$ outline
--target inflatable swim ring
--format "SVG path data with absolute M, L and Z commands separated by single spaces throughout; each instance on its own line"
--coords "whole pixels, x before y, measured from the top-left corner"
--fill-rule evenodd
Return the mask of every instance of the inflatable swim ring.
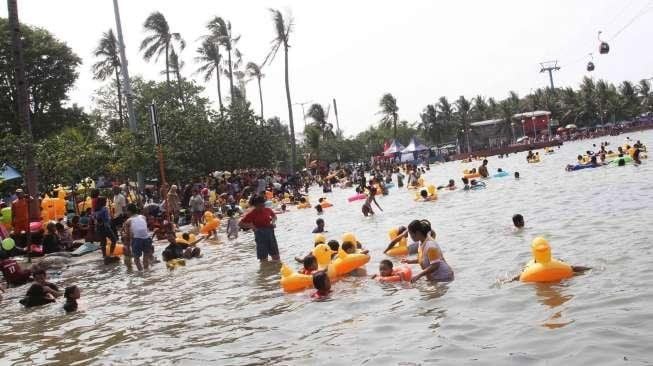
M 320 204 L 322 208 L 328 208 L 333 206 L 333 204 L 325 200 L 323 200 Z
M 312 288 L 313 286 L 312 276 L 297 273 L 285 264 L 283 264 L 280 271 L 281 275 L 280 285 L 285 292 L 293 292 L 302 291 L 309 288 Z
M 463 175 L 463 178 L 471 179 L 475 178 L 479 178 L 482 176 L 478 173 L 468 173 Z
M 539 163 L 541 161 L 539 157 L 535 157 L 537 158 L 528 159 L 528 163 Z
M 406 266 L 399 267 L 401 268 L 394 269 L 391 276 L 376 276 L 377 281 L 382 282 L 393 282 L 410 281 L 412 278 L 412 272 L 410 268 Z
M 359 193 L 361 194 L 357 194 L 348 198 L 348 201 L 351 202 L 358 200 L 361 200 L 367 198 L 367 195 L 363 193 Z
M 318 269 L 325 269 L 331 262 L 332 254 L 336 253 L 331 250 L 329 246 L 325 244 L 326 238 L 322 235 L 322 239 L 317 236 L 322 234 L 316 234 L 316 240 L 321 240 L 322 244 L 319 244 L 314 247 L 312 251 L 313 256 L 315 256 L 318 264 Z
M 169 261 L 166 262 L 166 266 L 169 270 L 173 270 L 181 266 L 185 266 L 186 263 L 184 259 L 179 258 L 177 259 L 173 259 Z
M 551 249 L 547 240 L 541 237 L 538 237 L 533 240 L 531 248 L 533 256 L 533 260 L 529 262 L 520 275 L 520 281 L 525 282 L 555 282 L 573 276 L 573 271 L 570 265 L 552 258 Z
M 364 265 L 369 262 L 371 256 L 364 254 L 360 253 L 348 254 L 341 249 L 338 252 L 338 257 L 334 260 L 328 265 L 327 272 L 330 278 L 334 279 L 340 276 L 343 276 Z
M 399 242 L 395 244 L 395 246 L 386 252 L 387 255 L 392 256 L 406 256 L 410 253 L 407 244 L 407 238 L 403 237 Z M 393 228 L 387 233 L 391 241 L 395 239 L 398 235 L 398 231 L 397 228 Z
M 493 175 L 494 179 L 495 178 L 505 177 L 510 175 L 511 174 L 505 171 L 501 171 L 503 172 L 498 172 Z
M 207 223 L 200 228 L 200 233 L 207 235 L 208 234 L 212 231 L 219 229 L 220 221 L 217 217 L 215 217 L 213 213 L 209 211 L 206 211 L 204 215 L 205 221 Z

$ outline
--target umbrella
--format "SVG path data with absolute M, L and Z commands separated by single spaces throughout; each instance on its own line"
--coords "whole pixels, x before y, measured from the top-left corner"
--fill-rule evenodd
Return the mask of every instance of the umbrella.
M 22 178 L 22 175 L 14 168 L 8 165 L 4 164 L 4 165 L 0 166 L 0 181 L 8 181 L 10 180 Z
M 574 124 L 569 124 L 565 126 L 565 128 L 570 129 L 575 129 L 578 127 Z

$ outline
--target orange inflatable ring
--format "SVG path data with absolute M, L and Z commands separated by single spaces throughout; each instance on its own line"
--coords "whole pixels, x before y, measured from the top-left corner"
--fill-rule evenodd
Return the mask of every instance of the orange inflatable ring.
M 471 179 L 475 178 L 479 178 L 482 176 L 478 173 L 473 173 L 471 174 L 465 174 L 464 173 L 463 178 Z
M 412 272 L 410 268 L 405 266 L 395 269 L 394 269 L 391 276 L 380 276 L 375 278 L 380 282 L 393 282 L 410 281 L 412 278 Z

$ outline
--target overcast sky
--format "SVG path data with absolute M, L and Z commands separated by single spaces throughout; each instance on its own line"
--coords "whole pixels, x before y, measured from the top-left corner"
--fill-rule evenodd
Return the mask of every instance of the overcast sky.
M 378 102 L 383 93 L 390 91 L 398 100 L 400 118 L 413 122 L 418 120 L 421 109 L 445 95 L 452 101 L 462 94 L 469 98 L 479 95 L 501 99 L 512 89 L 523 95 L 532 89 L 548 86 L 548 76 L 539 72 L 539 62 L 557 59 L 562 69 L 553 75 L 556 86 L 577 86 L 584 75 L 616 82 L 653 77 L 653 26 L 653 0 L 577 0 L 525 1 L 521 0 L 436 1 L 334 0 L 330 1 L 290 0 L 249 0 L 231 1 L 197 0 L 176 1 L 166 0 L 121 0 L 120 5 L 130 74 L 162 80 L 163 59 L 157 64 L 144 62 L 137 48 L 144 37 L 142 24 L 150 12 L 157 10 L 164 14 L 173 32 L 180 32 L 189 45 L 181 55 L 186 64 L 183 74 L 203 83 L 200 77 L 192 75 L 196 68 L 193 57 L 208 20 L 216 14 L 232 22 L 233 32 L 242 36 L 238 46 L 247 61 L 262 62 L 274 36 L 269 7 L 292 12 L 295 28 L 290 37 L 290 83 L 293 102 L 318 102 L 327 107 L 333 97 L 337 99 L 341 127 L 349 137 L 379 121 Z M 112 0 L 19 0 L 20 22 L 45 28 L 67 44 L 83 59 L 78 82 L 70 95 L 71 100 L 87 108 L 92 108 L 91 95 L 101 84 L 91 78 L 92 52 L 103 32 L 115 27 Z M 288 121 L 283 78 L 283 57 L 281 53 L 274 62 L 264 70 L 263 93 L 266 117 L 277 115 Z M 611 47 L 609 55 L 598 55 L 597 30 L 602 30 Z M 248 84 L 248 97 L 257 112 L 259 101 L 255 81 Z M 207 94 L 217 106 L 216 83 L 214 79 L 206 85 Z M 298 132 L 303 128 L 301 106 L 294 106 L 294 114 Z M 595 71 L 590 74 L 585 70 L 589 52 L 594 52 Z M 229 92 L 226 78 L 223 83 L 223 96 Z M 0 16 L 6 17 L 7 13 L 3 5 Z

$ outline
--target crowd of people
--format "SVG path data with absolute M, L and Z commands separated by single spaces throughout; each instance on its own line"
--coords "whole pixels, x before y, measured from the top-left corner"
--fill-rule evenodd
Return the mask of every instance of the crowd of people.
M 246 170 L 230 172 L 216 172 L 205 178 L 186 184 L 163 185 L 157 189 L 149 188 L 136 197 L 126 186 L 114 186 L 110 190 L 90 189 L 88 200 L 79 192 L 67 192 L 66 215 L 48 222 L 30 222 L 28 206 L 36 198 L 28 197 L 20 188 L 0 205 L 11 208 L 11 232 L 0 224 L 0 267 L 8 286 L 20 286 L 31 283 L 21 303 L 26 307 L 39 306 L 54 302 L 63 295 L 66 299 L 65 311 L 76 311 L 81 292 L 77 286 L 69 286 L 63 292 L 55 285 L 47 281 L 47 261 L 41 261 L 25 269 L 13 257 L 63 256 L 67 253 L 100 250 L 105 265 L 117 264 L 121 253 L 128 269 L 147 270 L 160 261 L 154 254 L 154 240 L 164 240 L 167 244 L 160 257 L 167 263 L 200 257 L 202 253 L 197 244 L 202 240 L 217 239 L 217 226 L 203 232 L 212 220 L 226 220 L 226 236 L 228 240 L 237 239 L 240 231 L 252 231 L 256 247 L 256 258 L 262 262 L 270 260 L 280 261 L 280 254 L 275 232 L 277 216 L 286 212 L 291 205 L 297 208 L 315 208 L 318 215 L 331 205 L 326 198 L 320 198 L 315 206 L 308 202 L 308 189 L 317 184 L 325 194 L 336 188 L 353 189 L 364 199 L 361 209 L 363 216 L 375 215 L 374 206 L 383 212 L 376 195 L 387 195 L 396 180 L 397 187 L 419 190 L 416 200 L 432 201 L 437 199 L 437 191 L 459 189 L 454 178 L 444 185 L 426 187 L 423 175 L 431 169 L 427 163 L 422 166 L 380 161 L 373 165 L 348 165 L 325 172 L 304 170 L 293 175 L 284 175 L 272 170 Z M 396 276 L 404 281 L 414 282 L 422 278 L 438 282 L 453 282 L 455 272 L 445 259 L 442 250 L 435 240 L 436 234 L 428 220 L 414 220 L 408 224 L 394 229 L 397 233 L 383 253 L 391 252 L 401 241 L 411 239 L 406 254 L 418 257 L 401 259 L 404 265 L 418 264 L 421 270 L 414 275 L 394 267 L 391 261 L 383 260 L 373 278 Z M 341 241 L 325 239 L 326 223 L 322 217 L 318 217 L 313 233 L 315 246 L 325 245 L 336 255 L 340 250 L 348 254 L 369 252 L 352 236 Z M 294 258 L 303 265 L 300 273 L 312 276 L 317 298 L 328 296 L 330 289 L 330 277 L 318 267 L 317 257 L 311 254 Z M 639 164 L 639 154 L 647 149 L 638 141 L 612 152 L 603 142 L 596 152 L 588 151 L 586 156 L 578 156 L 588 164 L 601 164 L 609 154 L 629 155 Z M 485 188 L 484 179 L 492 177 L 487 159 L 477 158 L 479 166 L 464 172 L 461 190 Z M 516 214 L 511 218 L 516 229 L 524 228 L 524 216 Z M 501 177 L 509 175 L 499 168 L 494 176 Z M 529 152 L 527 158 L 529 162 L 540 155 Z M 520 179 L 519 172 L 514 172 L 514 179 Z M 190 227 L 184 232 L 179 232 L 182 226 Z M 197 230 L 204 234 L 196 237 Z

